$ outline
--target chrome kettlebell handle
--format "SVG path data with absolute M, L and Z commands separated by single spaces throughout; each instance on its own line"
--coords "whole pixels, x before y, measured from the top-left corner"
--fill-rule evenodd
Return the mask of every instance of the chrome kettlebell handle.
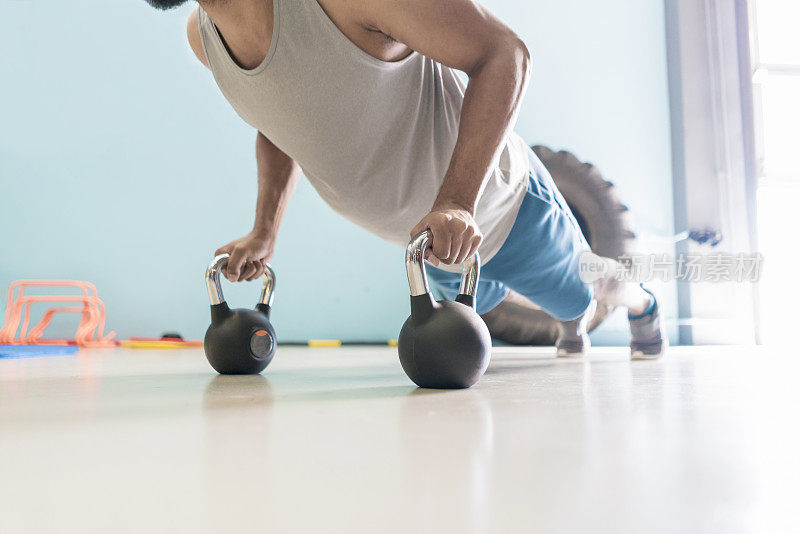
M 209 265 L 206 271 L 205 279 L 209 298 L 211 305 L 218 305 L 225 301 L 220 282 L 221 269 L 227 264 L 230 254 L 224 253 L 215 257 Z M 265 273 L 262 277 L 263 281 L 263 285 L 260 297 L 258 303 L 271 307 L 273 302 L 276 279 L 275 274 L 271 267 L 267 264 Z
M 411 296 L 418 296 L 430 293 L 424 260 L 426 250 L 430 247 L 433 236 L 429 229 L 413 237 L 407 248 L 405 256 L 405 262 Z M 477 251 L 472 257 L 465 259 L 462 265 L 462 275 L 459 293 L 475 298 L 480 272 L 480 257 Z

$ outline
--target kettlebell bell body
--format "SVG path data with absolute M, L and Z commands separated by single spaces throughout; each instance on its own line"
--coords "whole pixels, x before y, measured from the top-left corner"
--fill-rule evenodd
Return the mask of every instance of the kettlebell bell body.
M 220 283 L 220 271 L 226 265 L 229 258 L 229 254 L 222 254 L 213 259 L 206 272 L 206 283 L 211 305 L 211 324 L 207 329 L 204 341 L 205 354 L 212 367 L 220 374 L 257 374 L 264 370 L 274 357 L 276 346 L 276 338 L 274 329 L 270 323 L 269 316 L 274 295 L 275 279 L 274 271 L 268 265 L 263 278 L 263 286 L 260 299 L 254 309 L 230 309 L 224 298 Z
M 402 367 L 409 378 L 417 385 L 424 388 L 449 389 L 468 388 L 477 382 L 484 373 L 489 364 L 491 352 L 491 337 L 486 325 L 475 309 L 477 284 L 479 277 L 480 261 L 477 253 L 463 263 L 461 288 L 455 301 L 434 301 L 429 289 L 424 264 L 424 254 L 430 243 L 432 236 L 427 230 L 415 237 L 408 246 L 406 253 L 406 266 L 411 294 L 411 314 L 402 327 L 398 340 L 398 351 Z

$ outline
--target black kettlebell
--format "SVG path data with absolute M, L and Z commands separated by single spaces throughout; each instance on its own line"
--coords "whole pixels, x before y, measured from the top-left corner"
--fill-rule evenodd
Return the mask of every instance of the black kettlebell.
M 405 261 L 411 295 L 411 315 L 404 324 L 398 339 L 398 350 L 401 363 L 405 372 L 414 383 L 423 388 L 449 389 L 468 388 L 477 382 L 484 373 L 489 363 L 491 352 L 491 338 L 487 326 L 475 310 L 480 261 L 477 253 L 462 264 L 462 279 L 459 294 L 454 301 L 434 301 L 428 286 L 424 260 L 425 252 L 432 240 L 432 234 L 427 231 L 414 237 L 407 247 Z
M 227 263 L 230 254 L 222 254 L 215 257 L 207 268 L 205 279 L 211 306 L 211 323 L 206 332 L 204 343 L 204 350 L 210 364 L 219 374 L 257 374 L 264 370 L 273 358 L 276 347 L 276 338 L 274 330 L 269 320 L 275 285 L 275 275 L 269 264 L 263 277 L 263 287 L 259 301 L 254 309 L 230 309 L 224 298 L 220 283 L 220 271 Z

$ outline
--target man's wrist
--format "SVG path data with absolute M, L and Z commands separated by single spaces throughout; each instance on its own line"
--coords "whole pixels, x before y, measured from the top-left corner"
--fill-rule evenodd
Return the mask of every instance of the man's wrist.
M 269 239 L 273 235 L 274 231 L 272 225 L 263 225 L 261 226 L 255 226 L 251 231 L 251 236 L 261 239 Z
M 474 202 L 468 202 L 461 199 L 446 197 L 437 197 L 431 210 L 431 211 L 462 210 L 467 212 L 472 216 L 474 216 L 475 207 L 474 206 Z

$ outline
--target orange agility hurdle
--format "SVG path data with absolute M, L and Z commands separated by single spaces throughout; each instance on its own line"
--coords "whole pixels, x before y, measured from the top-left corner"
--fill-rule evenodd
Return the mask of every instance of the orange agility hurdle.
M 75 344 L 85 347 L 107 347 L 117 345 L 112 339 L 115 335 L 114 331 L 104 336 L 103 331 L 105 324 L 105 305 L 97 295 L 97 291 L 94 285 L 88 282 L 67 280 L 17 280 L 9 286 L 8 302 L 5 314 L 5 324 L 0 331 L 0 343 L 21 344 L 39 343 L 44 344 Z M 43 333 L 56 313 L 80 313 L 81 317 L 74 340 L 42 339 Z M 57 307 L 48 309 L 39 322 L 29 331 L 31 305 L 38 302 L 53 303 L 77 303 L 83 306 Z M 80 290 L 81 295 L 25 295 L 25 289 L 31 287 L 76 288 Z M 19 329 L 20 335 L 16 337 Z

